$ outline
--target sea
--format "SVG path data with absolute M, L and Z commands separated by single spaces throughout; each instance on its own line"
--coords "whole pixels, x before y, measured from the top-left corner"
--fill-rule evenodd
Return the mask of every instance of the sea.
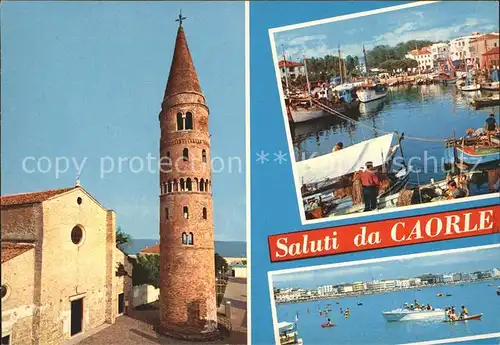
M 500 283 L 500 279 L 460 285 L 449 285 L 424 288 L 420 291 L 414 289 L 353 297 L 288 304 L 280 304 L 276 306 L 277 310 L 278 322 L 285 321 L 292 322 L 298 312 L 297 330 L 305 345 L 375 345 L 400 344 L 445 339 L 500 332 L 500 297 L 496 293 L 496 288 Z M 439 321 L 421 321 L 387 322 L 382 315 L 382 312 L 400 308 L 405 303 L 411 304 L 415 299 L 424 304 L 430 303 L 434 308 L 444 308 L 448 306 L 454 306 L 458 311 L 463 304 L 467 307 L 470 315 L 483 313 L 482 319 L 451 323 L 447 323 Z M 335 326 L 331 328 L 322 328 L 321 324 L 326 323 L 326 316 L 319 316 L 318 305 L 323 309 L 330 303 L 332 311 L 328 315 Z M 344 318 L 340 312 L 340 308 L 350 308 L 352 315 L 348 318 Z M 437 293 L 452 293 L 450 297 L 436 297 Z M 497 345 L 498 340 L 490 343 Z
M 415 184 L 428 183 L 432 177 L 436 181 L 445 178 L 446 172 L 443 168 L 444 156 L 444 140 L 454 136 L 458 138 L 465 135 L 468 128 L 476 129 L 483 128 L 488 115 L 493 112 L 500 124 L 499 106 L 483 108 L 476 111 L 470 104 L 473 97 L 491 95 L 491 93 L 471 92 L 461 92 L 454 86 L 425 85 L 421 86 L 405 86 L 391 87 L 388 96 L 382 99 L 360 105 L 360 112 L 349 116 L 358 123 L 349 123 L 334 115 L 330 115 L 311 122 L 293 124 L 290 129 L 295 152 L 295 160 L 298 161 L 329 153 L 338 142 L 342 142 L 345 147 L 395 131 L 400 135 L 404 134 L 402 149 L 406 162 L 420 172 L 411 174 L 410 182 Z

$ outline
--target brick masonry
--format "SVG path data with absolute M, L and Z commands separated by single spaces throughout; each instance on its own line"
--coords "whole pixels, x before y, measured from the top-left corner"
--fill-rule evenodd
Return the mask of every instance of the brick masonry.
M 216 336 L 217 317 L 216 312 L 215 274 L 210 157 L 210 137 L 208 129 L 209 110 L 202 95 L 182 27 L 179 27 L 174 56 L 161 113 L 159 117 L 161 130 L 160 147 L 160 156 L 164 159 L 169 155 L 172 164 L 168 170 L 160 173 L 160 251 L 161 258 L 160 269 L 160 317 L 161 331 L 174 337 L 207 339 Z M 178 113 L 185 117 L 189 112 L 192 116 L 192 130 L 178 130 Z M 193 245 L 183 244 L 183 234 L 193 234 Z M 181 178 L 185 184 L 189 177 L 192 184 L 191 190 L 185 185 L 182 191 Z M 183 149 L 188 149 L 189 155 L 187 162 L 183 160 Z M 209 182 L 200 189 L 201 180 Z M 187 218 L 185 214 L 185 206 L 188 210 Z

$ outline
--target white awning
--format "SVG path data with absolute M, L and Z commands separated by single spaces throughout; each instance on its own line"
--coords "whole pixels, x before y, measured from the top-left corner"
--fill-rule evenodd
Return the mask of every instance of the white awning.
M 362 142 L 345 148 L 341 150 L 310 159 L 302 161 L 296 163 L 296 169 L 299 179 L 300 185 L 320 182 L 329 179 L 334 179 L 354 172 L 365 166 L 366 162 L 371 161 L 375 167 L 380 166 L 385 163 L 391 151 L 392 142 L 395 134 L 391 133 L 380 137 L 368 140 Z

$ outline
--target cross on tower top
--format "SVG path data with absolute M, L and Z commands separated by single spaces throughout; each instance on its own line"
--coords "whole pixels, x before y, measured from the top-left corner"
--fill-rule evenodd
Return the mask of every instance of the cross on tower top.
M 174 21 L 179 22 L 179 25 L 181 28 L 183 20 L 187 19 L 187 18 L 182 16 L 182 11 L 181 9 L 178 17 L 179 18 Z

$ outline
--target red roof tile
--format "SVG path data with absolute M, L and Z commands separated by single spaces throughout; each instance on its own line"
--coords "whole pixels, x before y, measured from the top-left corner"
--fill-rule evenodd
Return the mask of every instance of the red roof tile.
M 66 192 L 79 187 L 72 187 L 70 188 L 66 188 L 51 190 L 36 192 L 25 193 L 17 194 L 2 196 L 0 198 L 0 206 L 17 205 L 37 203 L 40 203 L 46 200 L 55 196 Z
M 34 244 L 16 243 L 2 242 L 1 245 L 1 262 L 2 264 L 34 248 Z
M 305 64 L 296 62 L 290 61 L 286 61 L 286 68 L 287 67 L 296 67 L 305 66 L 303 65 Z M 281 68 L 285 66 L 285 62 L 284 60 L 280 60 L 282 61 L 279 61 L 279 67 Z
M 485 34 L 471 40 L 468 42 L 471 43 L 478 42 L 491 39 L 499 39 L 499 34 L 495 34 L 489 33 L 490 34 Z
M 140 253 L 145 254 L 160 254 L 160 249 L 159 244 L 155 244 L 155 245 L 141 249 Z
M 499 47 L 495 47 L 482 54 L 483 56 L 488 55 L 499 55 L 500 49 L 499 51 Z
M 202 92 L 198 78 L 187 43 L 183 28 L 180 26 L 177 33 L 176 41 L 171 66 L 164 97 L 166 99 L 175 94 L 185 92 L 195 92 L 201 94 Z

